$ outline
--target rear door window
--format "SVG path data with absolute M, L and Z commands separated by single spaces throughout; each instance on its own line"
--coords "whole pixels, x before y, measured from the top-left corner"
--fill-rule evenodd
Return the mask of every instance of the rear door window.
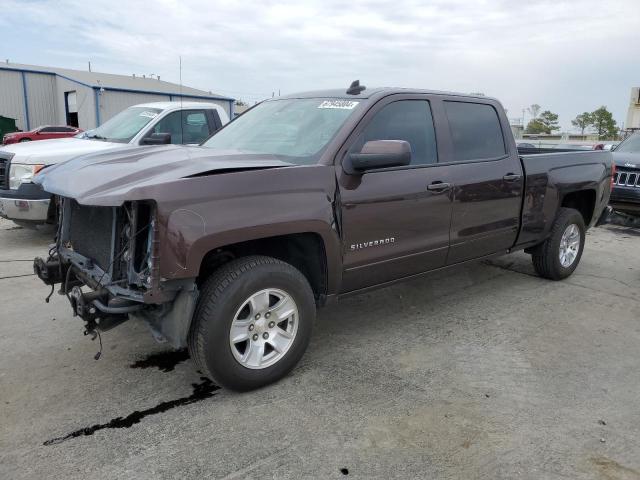
M 189 112 L 186 114 L 185 121 L 184 143 L 191 144 L 199 144 L 206 140 L 215 129 L 210 127 L 207 117 L 204 111 L 200 111 L 196 112 Z
M 475 103 L 452 101 L 445 101 L 444 104 L 452 138 L 455 161 L 481 160 L 501 157 L 506 154 L 504 139 L 497 112 L 491 105 Z
M 171 144 L 199 144 L 206 140 L 214 130 L 209 124 L 206 114 L 204 110 L 194 110 L 192 111 L 179 111 L 170 113 L 158 122 L 153 128 L 153 133 L 169 133 L 171 136 Z

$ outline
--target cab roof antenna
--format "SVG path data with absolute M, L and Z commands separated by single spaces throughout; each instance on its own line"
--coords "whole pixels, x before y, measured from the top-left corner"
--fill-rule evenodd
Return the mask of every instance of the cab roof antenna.
M 362 85 L 361 87 L 359 80 L 354 80 L 351 84 L 349 88 L 347 89 L 346 93 L 350 95 L 357 95 L 359 94 L 366 89 L 366 86 Z

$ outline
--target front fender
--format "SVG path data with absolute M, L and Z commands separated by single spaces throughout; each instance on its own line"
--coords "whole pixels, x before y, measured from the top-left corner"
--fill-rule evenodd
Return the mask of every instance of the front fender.
M 339 277 L 341 253 L 339 237 L 335 229 L 333 206 L 335 190 L 333 167 L 325 166 L 278 169 L 216 175 L 205 178 L 193 179 L 193 190 L 198 193 L 194 202 L 183 202 L 178 206 L 158 203 L 158 218 L 161 228 L 160 275 L 166 279 L 189 278 L 197 277 L 203 259 L 207 253 L 225 246 L 262 238 L 301 233 L 314 233 L 322 238 L 327 258 L 330 292 L 336 287 Z M 205 184 L 211 187 L 211 195 L 201 195 Z

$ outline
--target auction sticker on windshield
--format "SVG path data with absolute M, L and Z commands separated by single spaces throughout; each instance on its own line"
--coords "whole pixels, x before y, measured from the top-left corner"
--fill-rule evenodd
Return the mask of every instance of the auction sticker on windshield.
M 140 117 L 145 117 L 153 119 L 154 118 L 158 115 L 157 113 L 148 111 L 144 111 L 139 114 Z
M 340 100 L 325 100 L 316 108 L 325 109 L 352 109 L 356 107 L 359 103 L 358 101 Z

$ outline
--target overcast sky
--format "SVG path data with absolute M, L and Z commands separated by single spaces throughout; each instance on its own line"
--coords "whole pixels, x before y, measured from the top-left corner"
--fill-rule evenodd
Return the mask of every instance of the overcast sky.
M 522 108 L 534 102 L 559 114 L 562 126 L 568 128 L 574 115 L 606 105 L 619 123 L 624 122 L 632 86 L 640 86 L 640 0 L 558 1 L 535 0 L 437 1 L 320 0 L 235 2 L 156 0 L 152 2 L 109 0 L 0 0 L 0 58 L 19 63 L 86 69 L 89 59 L 95 71 L 125 74 L 159 74 L 163 80 L 179 82 L 178 57 L 183 56 L 183 84 L 253 102 L 278 93 L 347 86 L 354 79 L 360 79 L 363 85 L 413 87 L 466 92 L 482 92 L 501 100 L 511 117 L 522 117 Z

